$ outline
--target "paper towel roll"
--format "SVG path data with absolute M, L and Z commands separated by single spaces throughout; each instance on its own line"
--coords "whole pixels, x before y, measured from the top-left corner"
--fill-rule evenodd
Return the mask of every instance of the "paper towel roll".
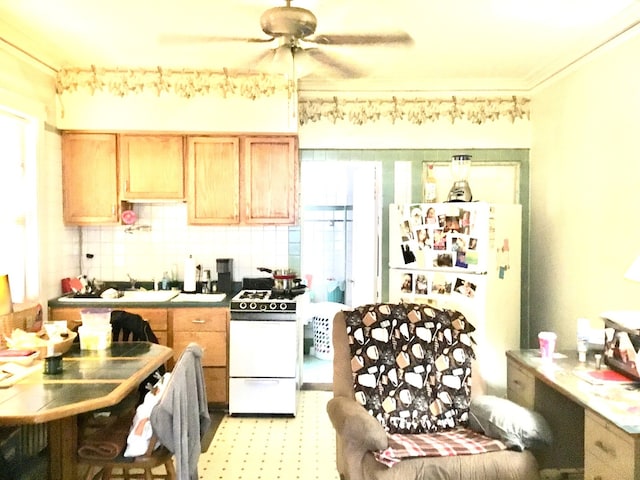
M 184 282 L 183 291 L 188 292 L 194 292 L 196 289 L 196 266 L 194 261 L 192 255 L 188 255 L 190 256 L 185 260 L 184 277 Z

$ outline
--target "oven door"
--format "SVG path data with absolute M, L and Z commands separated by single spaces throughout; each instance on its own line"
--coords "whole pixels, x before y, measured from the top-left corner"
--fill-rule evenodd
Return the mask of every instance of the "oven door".
M 259 320 L 248 321 L 232 320 L 230 324 L 230 350 L 229 369 L 230 377 L 273 378 L 296 378 L 298 344 L 297 322 L 293 321 Z

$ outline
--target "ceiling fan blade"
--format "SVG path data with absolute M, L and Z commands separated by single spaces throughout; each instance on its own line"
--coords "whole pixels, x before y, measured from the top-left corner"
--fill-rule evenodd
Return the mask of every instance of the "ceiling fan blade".
M 199 35 L 173 34 L 165 34 L 158 37 L 158 43 L 166 45 L 169 44 L 175 45 L 192 44 L 196 44 L 233 42 L 256 43 L 267 43 L 273 41 L 274 37 L 260 38 L 245 37 L 223 36 Z
M 329 54 L 317 48 L 308 48 L 303 51 L 315 60 L 330 68 L 344 78 L 358 78 L 366 76 L 367 72 L 357 66 L 351 61 L 342 60 L 334 53 Z
M 384 45 L 386 44 L 413 45 L 414 41 L 412 37 L 406 32 L 399 31 L 390 33 L 370 34 L 365 33 L 359 34 L 321 34 L 304 38 L 304 42 L 310 42 L 323 45 Z

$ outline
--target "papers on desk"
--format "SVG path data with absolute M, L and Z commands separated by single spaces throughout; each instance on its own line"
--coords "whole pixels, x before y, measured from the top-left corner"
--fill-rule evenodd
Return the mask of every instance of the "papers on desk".
M 637 382 L 615 371 L 608 369 L 602 369 L 600 370 L 573 370 L 573 373 L 581 379 L 595 385 L 618 384 L 628 384 L 637 383 Z
M 0 366 L 0 388 L 9 388 L 23 378 L 38 370 L 42 370 L 42 363 L 37 361 L 35 365 L 25 366 L 14 363 L 5 363 Z

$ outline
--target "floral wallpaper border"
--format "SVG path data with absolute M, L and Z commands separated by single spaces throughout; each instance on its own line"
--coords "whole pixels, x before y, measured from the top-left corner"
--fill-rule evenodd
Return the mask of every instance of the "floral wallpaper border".
M 329 99 L 317 98 L 308 99 L 303 97 L 299 101 L 299 124 L 328 120 L 334 123 L 345 121 L 358 125 L 385 120 L 395 123 L 402 120 L 418 125 L 445 119 L 453 123 L 457 120 L 466 120 L 477 125 L 507 117 L 512 121 L 530 119 L 529 99 L 521 97 L 461 98 L 454 96 L 446 98 L 401 98 L 394 96 L 387 99 L 342 99 L 335 96 Z
M 199 96 L 214 95 L 224 98 L 239 97 L 255 100 L 272 96 L 285 90 L 289 99 L 293 99 L 296 88 L 295 83 L 284 76 L 252 73 L 235 73 L 205 70 L 166 70 L 160 67 L 153 69 L 106 69 L 93 66 L 89 69 L 65 68 L 57 72 L 55 81 L 56 91 L 59 96 L 88 89 L 92 96 L 97 92 L 106 92 L 119 97 L 151 91 L 157 95 L 170 94 L 189 99 Z M 425 97 L 405 98 L 396 95 L 389 98 L 342 98 L 335 96 L 320 98 L 305 98 L 303 93 L 298 100 L 298 121 L 300 126 L 314 122 L 329 121 L 333 123 L 344 122 L 360 125 L 382 121 L 398 122 L 404 121 L 417 125 L 444 120 L 454 123 L 460 119 L 476 124 L 507 118 L 512 122 L 530 119 L 529 98 L 514 96 L 475 97 L 469 98 L 455 96 L 445 97 Z

